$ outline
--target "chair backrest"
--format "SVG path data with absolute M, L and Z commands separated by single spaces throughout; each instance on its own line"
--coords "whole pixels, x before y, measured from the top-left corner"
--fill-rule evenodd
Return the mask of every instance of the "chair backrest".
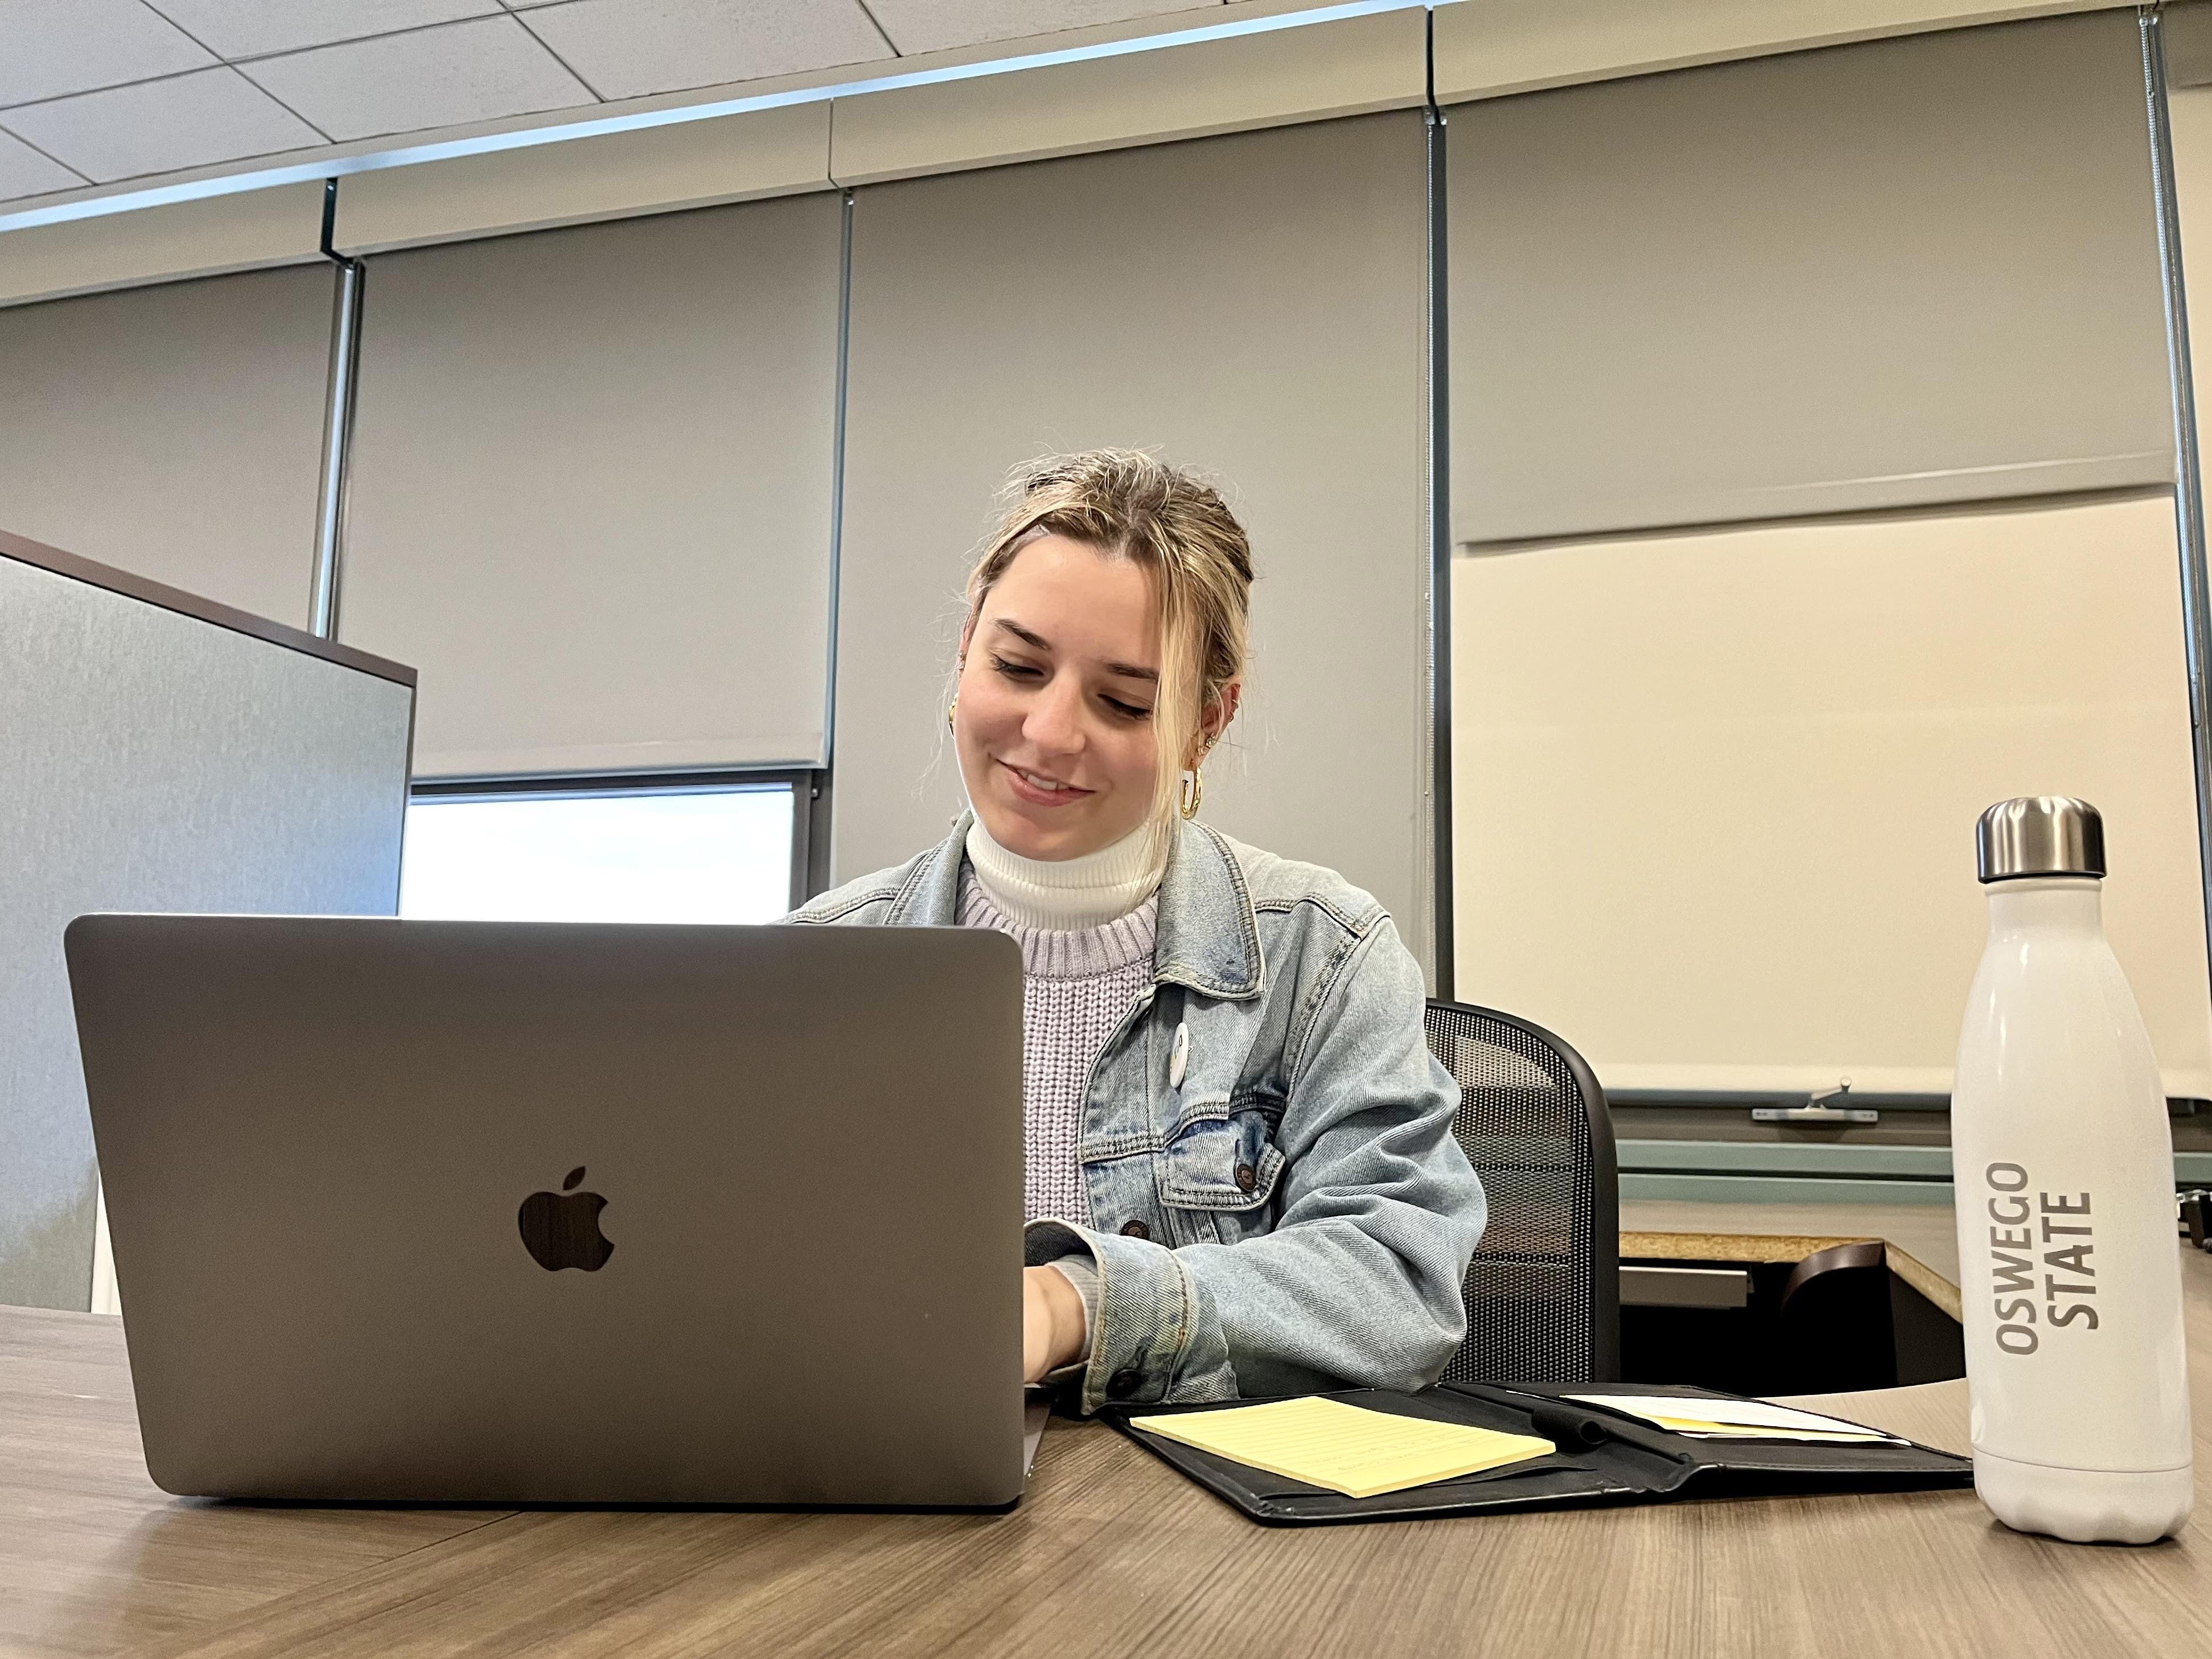
M 1508 1014 L 1455 1003 L 1431 1001 L 1426 1023 L 1430 1047 L 1461 1085 L 1461 1105 L 1453 1121 L 1453 1133 L 1484 1183 L 1489 1203 L 1489 1224 L 1462 1287 L 1468 1334 L 1443 1374 L 1444 1381 L 1610 1382 L 1619 1376 L 1619 1228 L 1617 1170 L 1609 1109 L 1591 1069 L 1571 1047 L 1547 1030 Z

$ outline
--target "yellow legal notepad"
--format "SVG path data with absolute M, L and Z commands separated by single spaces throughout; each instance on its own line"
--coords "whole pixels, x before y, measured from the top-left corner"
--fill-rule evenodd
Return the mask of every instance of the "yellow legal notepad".
M 1377 1412 L 1320 1397 L 1306 1397 L 1216 1411 L 1132 1418 L 1130 1425 L 1278 1475 L 1359 1498 L 1420 1486 L 1554 1453 L 1555 1444 L 1545 1439 Z

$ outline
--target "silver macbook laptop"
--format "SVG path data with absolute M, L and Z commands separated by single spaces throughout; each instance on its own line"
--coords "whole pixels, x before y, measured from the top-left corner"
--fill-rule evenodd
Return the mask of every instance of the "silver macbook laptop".
M 1012 939 L 988 930 L 575 925 L 103 915 L 74 921 L 65 944 L 146 1456 L 154 1480 L 173 1494 L 365 1500 L 1000 1506 L 1022 1489 L 1020 956 Z

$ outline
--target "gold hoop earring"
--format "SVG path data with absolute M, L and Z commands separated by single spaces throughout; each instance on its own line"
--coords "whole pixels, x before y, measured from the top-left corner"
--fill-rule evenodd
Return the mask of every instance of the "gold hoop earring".
M 1179 786 L 1179 810 L 1181 817 L 1186 821 L 1193 819 L 1197 816 L 1203 798 L 1202 769 L 1194 769 Z
M 946 720 L 949 732 L 955 729 L 955 714 L 957 704 L 957 690 L 947 709 Z

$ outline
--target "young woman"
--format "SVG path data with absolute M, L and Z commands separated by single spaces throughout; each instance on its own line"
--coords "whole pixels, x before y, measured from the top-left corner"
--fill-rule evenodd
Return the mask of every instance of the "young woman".
M 1025 1365 L 1028 1380 L 1080 1374 L 1083 1410 L 1108 1401 L 1196 1401 L 1354 1385 L 1414 1388 L 1433 1382 L 1464 1333 L 1460 1285 L 1486 1218 L 1483 1190 L 1449 1130 L 1459 1091 L 1425 1045 L 1423 977 L 1380 904 L 1331 872 L 1243 846 L 1199 822 L 1204 758 L 1235 714 L 1241 694 L 1251 566 L 1246 534 L 1212 489 L 1142 453 L 1102 451 L 1045 459 L 1016 472 L 1004 518 L 971 574 L 950 724 L 971 809 L 939 847 L 816 899 L 797 922 L 995 927 L 1020 942 L 1024 960 Z

